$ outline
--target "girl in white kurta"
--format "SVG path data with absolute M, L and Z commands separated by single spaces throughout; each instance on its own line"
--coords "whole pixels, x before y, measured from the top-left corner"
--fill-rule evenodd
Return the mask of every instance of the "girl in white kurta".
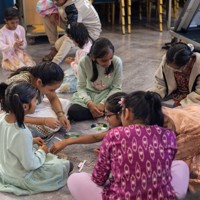
M 13 193 L 17 195 L 25 195 L 57 190 L 65 185 L 70 169 L 70 163 L 68 160 L 58 159 L 55 155 L 48 153 L 48 149 L 41 138 L 33 138 L 31 132 L 24 124 L 24 115 L 33 113 L 35 110 L 37 102 L 37 91 L 30 83 L 24 82 L 14 82 L 8 86 L 2 82 L 0 85 L 0 92 L 1 108 L 7 113 L 0 116 L 0 128 L 1 132 L 0 137 L 0 192 L 6 192 Z M 33 144 L 39 145 L 34 147 Z
M 21 67 L 27 66 L 31 67 L 35 65 L 35 63 L 25 50 L 27 45 L 27 43 L 25 35 L 25 29 L 20 25 L 19 24 L 19 18 L 18 11 L 14 8 L 8 8 L 7 10 L 6 8 L 4 19 L 6 24 L 0 29 L 0 50 L 2 53 L 3 58 L 2 61 L 2 68 L 13 71 Z

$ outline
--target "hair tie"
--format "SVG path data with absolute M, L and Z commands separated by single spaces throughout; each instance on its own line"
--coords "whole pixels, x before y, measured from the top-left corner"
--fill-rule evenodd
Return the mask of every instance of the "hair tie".
M 124 105 L 125 98 L 123 97 L 121 97 L 120 101 L 118 103 L 120 106 L 121 107 L 125 106 Z
M 70 22 L 67 26 L 67 29 L 71 29 L 71 27 Z
M 186 45 L 190 48 L 191 52 L 195 51 L 194 50 L 194 45 L 190 43 Z

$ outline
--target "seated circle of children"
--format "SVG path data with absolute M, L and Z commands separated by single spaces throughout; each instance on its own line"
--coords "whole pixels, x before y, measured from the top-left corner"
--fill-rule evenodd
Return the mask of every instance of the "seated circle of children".
M 123 126 L 115 127 L 108 131 L 104 137 L 97 160 L 92 175 L 85 173 L 73 173 L 68 179 L 68 187 L 75 200 L 114 199 L 139 199 L 143 200 L 152 199 L 165 199 L 170 200 L 178 198 L 183 198 L 187 191 L 189 180 L 189 170 L 187 164 L 182 161 L 173 161 L 177 150 L 176 139 L 175 133 L 171 130 L 163 128 L 164 118 L 161 107 L 160 97 L 157 93 L 138 91 L 129 94 L 119 103 L 122 105 L 121 116 L 121 122 Z
M 52 61 L 59 64 L 63 61 L 70 51 L 72 47 L 74 47 L 73 41 L 65 33 L 62 37 L 58 38 L 57 30 L 57 26 L 60 26 L 65 31 L 70 23 L 75 22 L 80 22 L 84 24 L 88 31 L 92 39 L 95 40 L 100 36 L 101 28 L 101 23 L 98 14 L 95 9 L 93 5 L 87 0 L 53 0 L 53 2 L 48 0 L 38 0 L 38 12 L 42 15 L 44 27 L 50 43 L 52 47 L 50 53 L 43 57 L 43 61 Z M 58 10 L 57 14 L 52 10 L 52 6 L 56 6 Z M 50 8 L 50 12 L 53 12 L 51 15 L 48 8 Z M 50 4 L 50 6 L 47 5 Z
M 175 107 L 177 106 L 190 104 L 199 103 L 200 101 L 200 72 L 200 54 L 196 52 L 193 52 L 194 48 L 192 44 L 187 44 L 180 42 L 173 44 L 167 52 L 163 57 L 160 65 L 155 74 L 155 83 L 152 91 L 156 92 L 162 96 L 164 102 L 170 99 L 173 101 L 171 106 Z M 167 106 L 167 101 L 166 104 Z
M 89 35 L 88 31 L 83 23 L 80 23 L 74 22 L 70 24 L 69 24 L 66 30 L 67 36 L 73 41 L 75 45 L 79 47 L 80 48 L 76 51 L 75 58 L 73 57 L 67 57 L 65 60 L 65 61 L 69 66 L 70 64 L 70 68 L 64 71 L 65 74 L 64 79 L 62 84 L 58 90 L 59 93 L 74 92 L 76 91 L 77 81 L 78 69 L 78 65 L 80 61 L 80 59 L 88 54 L 92 45 L 92 40 Z
M 32 84 L 33 86 L 37 88 L 38 92 L 37 94 L 38 104 L 34 113 L 30 114 L 25 117 L 25 122 L 31 130 L 34 137 L 38 136 L 44 138 L 51 134 L 53 134 L 58 131 L 62 126 L 67 130 L 69 130 L 71 126 L 69 121 L 66 115 L 68 108 L 70 104 L 69 100 L 65 99 L 58 98 L 55 91 L 59 88 L 62 82 L 64 77 L 64 73 L 60 66 L 52 62 L 47 62 L 45 63 L 41 63 L 34 67 L 29 68 L 27 67 L 21 68 L 11 74 L 9 78 L 4 82 L 7 84 L 21 80 L 21 81 L 25 81 Z
M 114 47 L 110 40 L 106 38 L 100 38 L 95 40 L 92 46 L 89 54 L 81 59 L 79 65 L 78 71 L 77 92 L 73 94 L 72 101 L 72 105 L 69 109 L 68 114 L 70 120 L 79 121 L 92 119 L 102 117 L 104 113 L 104 105 L 107 98 L 111 95 L 117 92 L 121 91 L 122 81 L 122 62 L 120 58 L 114 54 Z
M 20 24 L 19 26 L 19 14 L 17 9 L 13 8 L 7 8 L 5 11 L 4 18 L 5 24 L 0 30 L 0 50 L 2 54 L 3 58 L 2 59 L 2 68 L 6 70 L 9 70 L 14 71 L 19 68 L 22 67 L 26 66 L 30 67 L 35 66 L 35 63 L 30 56 L 25 50 L 27 45 L 25 30 Z
M 3 192 L 13 193 L 17 195 L 28 195 L 37 193 L 57 190 L 65 185 L 69 173 L 72 167 L 70 161 L 58 158 L 54 154 L 49 153 L 48 148 L 44 143 L 42 139 L 38 137 L 33 139 L 31 132 L 24 123 L 24 119 L 25 115 L 34 113 L 37 103 L 37 90 L 30 83 L 24 82 L 14 82 L 8 86 L 4 83 L 0 83 L 0 93 L 1 107 L 7 114 L 1 114 L 0 119 L 0 128 L 1 132 L 0 137 L 0 191 Z
M 122 92 L 118 92 L 108 97 L 105 103 L 105 111 L 104 113 L 105 119 L 109 125 L 109 128 L 112 128 L 123 125 L 121 123 L 120 115 L 121 107 L 121 106 L 120 102 L 123 97 L 125 97 L 126 93 Z M 57 142 L 51 147 L 50 152 L 55 154 L 56 153 L 57 153 L 63 149 L 67 146 L 73 144 L 86 144 L 98 142 L 102 141 L 104 137 L 107 133 L 107 131 L 105 132 L 92 134 L 78 137 L 79 138 L 73 138 L 73 137 L 60 141 Z

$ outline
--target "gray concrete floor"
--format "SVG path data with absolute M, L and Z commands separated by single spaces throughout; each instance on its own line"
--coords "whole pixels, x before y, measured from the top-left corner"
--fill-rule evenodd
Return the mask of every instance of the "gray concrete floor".
M 122 35 L 121 31 L 119 26 L 111 27 L 107 27 L 103 29 L 101 36 L 109 38 L 115 46 L 116 54 L 122 59 L 123 63 L 123 90 L 126 92 L 130 92 L 138 90 L 146 90 L 152 86 L 153 82 L 154 72 L 159 65 L 162 56 L 166 51 L 161 49 L 161 48 L 165 42 L 170 42 L 171 38 L 168 31 L 161 32 L 147 28 L 133 25 L 131 34 Z M 88 145 L 72 145 L 66 148 L 63 152 L 67 154 L 69 159 L 74 163 L 74 172 L 77 171 L 77 167 L 78 163 L 84 160 L 88 160 L 87 161 L 82 171 L 92 172 L 93 167 L 95 163 L 96 158 L 96 154 L 92 150 L 100 144 L 90 144 Z M 63 188 L 54 192 L 37 194 L 37 195 L 19 197 L 10 194 L 0 193 L 0 200 L 36 200 L 40 199 L 45 200 L 51 200 L 55 199 L 60 200 L 71 200 L 71 196 L 66 186 Z M 50 46 L 45 36 L 42 38 L 36 38 L 36 42 L 34 45 L 28 46 L 28 51 L 33 57 L 38 64 L 40 62 L 42 57 L 49 52 Z M 83 135 L 88 134 L 95 132 L 90 128 L 92 121 L 85 121 L 87 122 L 76 123 L 72 126 L 74 131 L 78 132 Z M 9 74 L 10 73 L 5 71 L 0 68 L 0 81 L 4 81 Z M 70 95 L 62 95 L 62 97 L 69 98 L 72 96 Z M 64 63 L 61 67 L 65 68 Z M 99 119 L 100 122 L 104 119 Z

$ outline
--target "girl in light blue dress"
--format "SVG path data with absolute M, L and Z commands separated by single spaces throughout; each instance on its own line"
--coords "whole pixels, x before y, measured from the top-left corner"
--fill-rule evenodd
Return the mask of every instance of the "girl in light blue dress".
M 1 109 L 7 113 L 0 116 L 0 128 L 1 132 L 0 137 L 0 192 L 4 192 L 13 193 L 17 195 L 28 195 L 42 192 L 53 191 L 65 186 L 70 169 L 70 164 L 69 160 L 59 159 L 48 151 L 48 147 L 44 143 L 42 139 L 38 137 L 33 139 L 31 132 L 24 123 L 24 118 L 26 114 L 30 114 L 34 112 L 37 104 L 37 90 L 29 83 L 20 81 L 9 84 L 9 86 L 4 83 L 0 83 L 0 95 Z

